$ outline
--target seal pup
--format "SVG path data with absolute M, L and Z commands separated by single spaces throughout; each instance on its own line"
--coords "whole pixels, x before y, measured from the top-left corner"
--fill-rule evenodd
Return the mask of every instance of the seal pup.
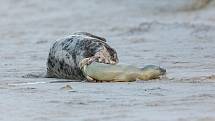
M 56 41 L 51 48 L 48 56 L 47 63 L 47 73 L 46 77 L 62 78 L 76 80 L 93 80 L 93 79 L 83 74 L 82 69 L 85 65 L 88 65 L 92 63 L 92 62 L 96 62 L 110 64 L 115 64 L 119 61 L 117 56 L 117 52 L 106 43 L 106 39 L 86 32 L 79 32 L 71 35 L 62 39 Z
M 166 70 L 158 66 L 152 65 L 148 65 L 143 68 L 138 68 L 134 66 L 128 65 L 119 65 L 121 64 L 113 65 L 101 63 L 93 62 L 93 63 L 89 65 L 85 65 L 82 69 L 85 75 L 90 77 L 96 82 L 100 82 L 104 81 L 109 82 L 127 82 L 139 80 L 146 80 L 159 79 L 160 77 L 161 76 L 166 74 Z

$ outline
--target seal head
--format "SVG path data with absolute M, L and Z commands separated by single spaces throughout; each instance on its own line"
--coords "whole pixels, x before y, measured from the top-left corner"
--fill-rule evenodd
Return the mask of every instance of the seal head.
M 152 65 L 149 65 L 145 66 L 146 67 L 140 69 L 140 73 L 138 77 L 137 76 L 138 80 L 147 80 L 156 79 L 160 77 L 161 76 L 166 74 L 166 69 L 164 69 L 158 66 Z

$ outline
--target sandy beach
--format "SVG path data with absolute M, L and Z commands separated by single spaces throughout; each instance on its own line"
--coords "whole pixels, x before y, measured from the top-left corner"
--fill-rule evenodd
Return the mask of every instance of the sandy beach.
M 89 1 L 85 0 L 29 0 L 0 0 L 0 61 L 0 121 L 64 121 L 68 120 L 81 121 L 215 121 L 215 115 L 215 11 L 215 0 L 183 0 L 179 1 L 175 0 L 139 0 L 135 1 L 129 0 L 93 0 Z M 50 47 L 56 40 L 70 34 L 79 31 L 86 31 L 106 38 L 108 42 L 118 53 L 120 63 L 134 65 L 140 67 L 151 64 L 160 66 L 167 69 L 167 77 L 159 80 L 143 81 L 120 83 L 96 83 L 76 82 L 80 80 L 70 80 L 50 78 L 42 78 L 46 71 L 46 61 Z M 69 89 L 63 89 L 64 85 L 71 85 Z M 31 75 L 39 75 L 34 77 Z

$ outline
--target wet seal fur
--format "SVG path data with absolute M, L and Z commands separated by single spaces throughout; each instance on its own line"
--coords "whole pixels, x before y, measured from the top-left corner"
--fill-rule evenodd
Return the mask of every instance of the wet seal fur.
M 88 65 L 92 63 L 93 62 L 97 62 L 109 64 L 114 64 L 118 63 L 118 59 L 116 51 L 112 48 L 106 43 L 106 39 L 86 32 L 79 32 L 71 35 L 65 38 L 56 41 L 51 48 L 48 56 L 47 65 L 47 77 L 61 78 L 77 80 L 93 80 L 93 79 L 89 77 L 82 72 L 82 68 L 86 65 Z

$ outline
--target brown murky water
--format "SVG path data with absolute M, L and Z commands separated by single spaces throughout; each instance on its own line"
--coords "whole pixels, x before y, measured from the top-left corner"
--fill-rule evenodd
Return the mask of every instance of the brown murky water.
M 1 0 L 0 9 L 0 74 L 0 120 L 7 121 L 19 120 L 26 121 L 32 120 L 43 121 L 75 120 L 86 121 L 104 120 L 107 121 L 129 121 L 133 120 L 162 121 L 211 121 L 215 120 L 215 55 L 215 9 L 213 0 L 192 0 L 188 1 L 184 0 L 179 1 L 165 0 L 159 1 L 153 0 L 149 1 L 145 0 L 140 0 L 134 1 L 130 0 L 107 0 L 103 1 L 95 0 L 90 1 L 84 0 L 64 0 L 60 1 L 54 0 L 40 0 L 34 1 L 22 0 L 18 1 L 14 0 Z M 61 79 L 33 78 L 22 78 L 27 74 L 37 74 L 45 73 L 46 69 L 46 60 L 49 48 L 53 42 L 57 39 L 78 31 L 86 31 L 107 38 L 109 44 L 115 48 L 119 55 L 120 63 L 133 64 L 133 65 L 142 66 L 150 64 L 159 65 L 167 69 L 168 74 L 166 79 L 158 80 L 154 80 L 147 82 L 142 81 L 129 83 L 85 83 L 81 82 L 53 83 L 48 83 L 55 81 L 69 81 Z M 61 89 L 66 85 L 71 85 L 71 89 Z

